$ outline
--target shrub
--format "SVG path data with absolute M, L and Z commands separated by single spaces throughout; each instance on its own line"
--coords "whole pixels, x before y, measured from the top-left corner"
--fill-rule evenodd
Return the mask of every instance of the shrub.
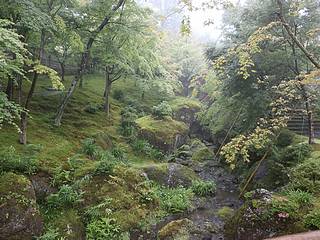
M 290 201 L 296 202 L 299 206 L 300 208 L 303 207 L 307 207 L 311 205 L 312 204 L 313 196 L 313 195 L 307 192 L 306 192 L 299 190 L 291 190 L 286 193 L 286 195 Z
M 271 213 L 276 214 L 284 214 L 282 213 L 288 214 L 288 217 L 295 218 L 297 217 L 298 212 L 299 208 L 299 204 L 296 202 L 286 198 L 282 197 L 272 198 L 272 204 Z
M 155 192 L 160 201 L 160 207 L 167 212 L 172 214 L 179 213 L 183 212 L 189 209 L 192 205 L 191 200 L 193 196 L 193 194 L 191 190 L 190 189 L 186 189 L 182 187 L 174 188 L 157 187 Z
M 129 106 L 122 110 L 121 115 L 121 120 L 120 131 L 122 135 L 128 137 L 134 135 L 136 129 L 135 126 L 135 121 L 138 117 L 136 109 L 133 109 L 135 108 Z
M 110 153 L 106 152 L 105 151 L 103 155 L 101 155 L 100 160 L 97 165 L 94 172 L 95 175 L 109 175 L 113 173 L 113 170 L 116 164 L 116 159 L 115 161 L 114 155 L 113 157 Z
M 288 146 L 292 144 L 293 142 L 294 136 L 295 134 L 289 130 L 287 129 L 282 129 L 277 139 L 276 144 L 278 147 L 283 148 Z
M 197 180 L 192 182 L 192 189 L 193 193 L 194 193 L 199 196 L 205 196 L 214 194 L 216 190 L 216 184 L 214 182 L 210 181 L 201 181 Z
M 120 226 L 116 223 L 115 219 L 105 218 L 103 218 L 99 220 L 96 220 L 88 224 L 86 229 L 87 237 L 88 240 L 104 240 L 108 239 L 117 240 L 121 240 L 123 239 L 123 235 L 121 231 Z
M 298 163 L 310 156 L 312 149 L 310 145 L 306 143 L 299 143 L 299 144 L 288 146 L 288 147 L 284 149 L 283 154 L 282 152 L 281 162 L 286 165 L 293 165 Z
M 91 104 L 87 105 L 84 109 L 84 111 L 88 113 L 93 114 L 97 113 L 100 109 L 100 106 L 96 104 Z
M 97 205 L 91 207 L 86 210 L 85 213 L 86 218 L 91 221 L 100 219 L 101 218 L 112 213 L 112 211 L 109 207 L 112 201 L 112 199 L 110 198 L 106 198 L 106 199 Z
M 77 202 L 81 201 L 81 198 L 82 194 L 77 192 L 72 186 L 67 185 L 63 185 L 59 190 L 58 192 L 50 195 L 47 199 L 48 206 L 51 208 L 62 207 L 70 207 L 74 206 Z
M 131 146 L 134 151 L 141 154 L 144 154 L 152 158 L 161 160 L 165 157 L 163 153 L 159 150 L 153 147 L 148 141 L 141 139 L 132 139 L 131 142 Z
M 315 158 L 311 158 L 298 165 L 294 168 L 293 169 L 290 174 L 290 179 L 289 188 L 294 189 L 299 189 L 306 192 L 315 193 L 320 193 L 320 159 Z
M 314 210 L 307 214 L 304 218 L 304 225 L 308 228 L 312 230 L 320 230 L 320 209 L 314 209 Z
M 116 147 L 111 150 L 111 154 L 117 159 L 121 161 L 125 160 L 126 156 L 126 152 L 121 148 L 120 147 Z
M 124 99 L 124 92 L 120 89 L 115 89 L 113 93 L 113 98 L 119 101 L 123 101 Z
M 36 171 L 37 169 L 38 163 L 36 159 L 32 154 L 32 156 L 26 155 L 22 155 L 18 154 L 13 146 L 11 146 L 1 152 L 0 153 L 0 172 L 3 171 L 10 171 L 24 173 L 30 174 Z
M 165 101 L 163 101 L 158 105 L 153 107 L 152 110 L 152 114 L 154 117 L 162 119 L 166 117 L 172 117 L 173 113 L 172 109 L 169 103 Z

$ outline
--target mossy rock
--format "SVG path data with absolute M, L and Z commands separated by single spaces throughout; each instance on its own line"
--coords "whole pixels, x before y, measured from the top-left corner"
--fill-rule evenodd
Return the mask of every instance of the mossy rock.
M 184 166 L 180 164 L 172 163 L 164 163 L 162 164 L 156 164 L 145 167 L 144 170 L 150 180 L 157 182 L 158 184 L 170 187 L 175 187 L 180 186 L 189 187 L 192 185 L 192 181 L 198 180 L 199 178 L 191 168 Z
M 129 167 L 123 165 L 115 166 L 114 172 L 112 176 L 95 176 L 88 182 L 83 185 L 81 190 L 84 191 L 83 197 L 82 208 L 87 209 L 97 205 L 107 200 L 110 201 L 110 205 L 107 206 L 112 212 L 107 216 L 115 219 L 120 226 L 122 231 L 128 231 L 138 227 L 139 222 L 146 218 L 151 214 L 159 210 L 158 202 L 146 203 L 141 203 L 142 195 L 150 190 L 148 185 L 146 183 L 146 178 L 141 170 Z
M 287 206 L 288 202 L 286 198 L 273 195 L 268 191 L 263 189 L 258 189 L 248 194 L 246 200 L 242 207 L 235 212 L 235 215 L 228 220 L 225 226 L 225 233 L 228 238 L 233 239 L 245 240 L 250 239 L 256 239 L 258 240 L 278 236 L 296 233 L 306 231 L 306 230 L 301 223 L 299 218 L 293 216 L 285 211 L 277 212 L 272 202 L 276 199 L 278 201 L 283 202 L 283 206 Z
M 9 172 L 0 176 L 0 239 L 13 240 L 30 240 L 37 236 L 41 235 L 43 228 L 43 223 L 36 201 L 35 192 L 31 183 L 26 177 Z
M 79 215 L 76 210 L 72 209 L 70 209 L 58 213 L 58 214 L 54 216 L 53 220 L 48 224 L 58 231 L 61 237 L 66 240 L 84 240 L 85 238 L 85 227 Z
M 187 240 L 191 239 L 190 231 L 194 228 L 193 222 L 188 219 L 182 219 L 180 220 L 172 221 L 166 225 L 161 229 L 160 230 L 158 234 L 159 240 Z
M 221 208 L 220 208 L 217 213 L 218 217 L 219 217 L 224 220 L 227 220 L 231 218 L 234 214 L 234 210 L 231 208 L 226 206 Z
M 147 140 L 154 146 L 159 149 L 165 152 L 171 152 L 183 145 L 186 141 L 188 132 L 188 128 L 185 123 L 174 120 L 171 118 L 160 119 L 156 119 L 151 116 L 146 116 L 135 120 L 139 131 L 139 136 Z
M 200 111 L 201 107 L 201 102 L 195 99 L 180 97 L 171 101 L 170 104 L 172 108 L 173 112 L 174 119 L 181 121 L 185 123 L 190 126 L 196 119 L 196 113 Z

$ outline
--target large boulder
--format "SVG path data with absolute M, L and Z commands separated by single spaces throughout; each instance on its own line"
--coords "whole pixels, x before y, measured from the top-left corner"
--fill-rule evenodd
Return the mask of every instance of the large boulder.
M 30 240 L 37 236 L 41 235 L 43 228 L 43 223 L 36 201 L 35 191 L 30 181 L 26 177 L 12 173 L 6 173 L 0 176 L 0 240 Z
M 251 192 L 246 196 L 246 200 L 244 204 L 227 223 L 225 226 L 226 234 L 230 239 L 247 240 L 260 240 L 276 236 L 289 234 L 301 231 L 305 231 L 302 226 L 299 225 L 291 214 L 285 211 L 293 207 L 292 206 L 285 197 L 279 197 L 264 189 L 258 189 Z M 283 206 L 284 210 L 277 211 L 274 204 L 275 201 L 279 202 L 278 206 Z
M 170 102 L 171 107 L 172 107 L 174 119 L 181 121 L 185 123 L 190 127 L 194 122 L 196 119 L 196 113 L 200 111 L 201 107 L 201 103 L 196 99 L 189 98 L 179 97 Z
M 174 187 L 181 186 L 187 187 L 191 186 L 192 182 L 193 181 L 198 179 L 198 177 L 192 169 L 183 165 L 175 163 L 165 163 L 161 164 L 158 164 L 150 165 L 144 168 L 144 170 L 147 175 L 148 179 L 149 179 L 158 183 L 158 184 L 170 187 Z
M 157 119 L 150 116 L 146 116 L 135 120 L 138 128 L 138 132 L 140 137 L 146 139 L 151 144 L 157 148 L 165 152 L 171 153 L 186 142 L 188 135 L 188 128 L 186 124 L 172 119 L 173 118 Z

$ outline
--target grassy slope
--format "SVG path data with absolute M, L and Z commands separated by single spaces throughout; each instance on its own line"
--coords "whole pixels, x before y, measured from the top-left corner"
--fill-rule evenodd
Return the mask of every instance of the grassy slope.
M 34 96 L 32 100 L 28 130 L 28 143 L 33 144 L 41 144 L 43 147 L 38 157 L 40 162 L 40 166 L 44 170 L 50 171 L 57 166 L 63 166 L 67 159 L 79 150 L 82 140 L 95 135 L 99 133 L 104 132 L 111 136 L 115 143 L 123 145 L 127 150 L 133 163 L 140 165 L 144 165 L 153 161 L 142 156 L 134 156 L 129 147 L 125 144 L 125 140 L 117 133 L 118 126 L 120 122 L 120 114 L 123 104 L 113 99 L 111 101 L 111 115 L 108 119 L 104 111 L 99 111 L 95 114 L 91 114 L 84 111 L 85 107 L 91 104 L 99 105 L 103 103 L 104 80 L 103 76 L 97 75 L 89 75 L 84 78 L 84 89 L 77 89 L 71 101 L 67 107 L 62 123 L 62 126 L 58 128 L 52 125 L 55 111 L 61 98 L 61 95 L 44 96 L 46 87 L 50 86 L 49 80 L 44 78 L 40 79 Z M 0 150 L 9 146 L 14 146 L 19 153 L 25 151 L 25 147 L 18 143 L 18 134 L 14 128 L 3 128 L 0 133 Z M 122 89 L 126 97 L 136 101 L 140 101 L 141 92 L 132 80 L 120 80 L 114 84 L 113 89 Z M 149 108 L 157 103 L 158 101 L 151 92 L 146 92 L 143 103 L 144 107 Z M 72 77 L 67 77 L 66 82 L 63 84 L 68 88 Z

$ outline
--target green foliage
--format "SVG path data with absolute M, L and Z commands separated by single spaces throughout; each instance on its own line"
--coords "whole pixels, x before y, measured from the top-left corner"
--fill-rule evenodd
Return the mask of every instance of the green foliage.
M 11 171 L 30 174 L 34 173 L 37 169 L 38 167 L 38 162 L 36 159 L 34 155 L 25 155 L 27 154 L 22 155 L 17 153 L 14 147 L 10 146 L 11 147 L 7 148 L 0 152 L 0 172 L 5 171 Z
M 308 143 L 298 143 L 300 144 L 292 145 L 288 146 L 283 152 L 281 157 L 281 161 L 288 165 L 290 165 L 298 163 L 310 156 L 312 148 L 311 147 Z
M 197 180 L 192 182 L 192 190 L 196 195 L 201 196 L 206 196 L 214 194 L 216 190 L 216 184 L 214 182 L 210 181 L 201 181 Z
M 115 147 L 113 148 L 112 148 L 110 152 L 112 155 L 113 156 L 118 160 L 123 161 L 126 159 L 126 152 L 123 148 L 119 147 Z
M 54 193 L 49 196 L 48 195 L 47 202 L 48 206 L 53 209 L 58 208 L 66 208 L 75 206 L 75 204 L 79 203 L 82 199 L 81 200 L 82 193 L 80 193 L 77 191 L 71 186 L 67 185 L 63 185 L 59 190 L 57 193 Z
M 300 208 L 303 207 L 307 207 L 311 205 L 312 205 L 313 195 L 310 193 L 299 190 L 291 190 L 286 193 L 286 195 L 290 201 L 292 201 L 298 204 Z
M 85 211 L 85 215 L 86 217 L 89 221 L 98 220 L 105 216 L 111 215 L 112 211 L 110 208 L 112 200 L 113 199 L 107 198 L 97 205 L 90 207 Z
M 8 100 L 7 96 L 4 92 L 0 92 L 0 131 L 4 124 L 13 125 L 19 132 L 20 130 L 17 124 L 17 121 L 20 120 L 20 116 L 22 112 L 24 112 L 23 108 L 19 105 L 13 102 Z
M 94 171 L 94 174 L 97 175 L 108 175 L 113 173 L 113 170 L 117 163 L 115 157 L 108 152 L 104 152 L 100 157 L 100 159 Z
M 124 92 L 120 89 L 115 89 L 113 93 L 113 98 L 119 101 L 123 101 L 124 99 Z
M 312 193 L 319 193 L 320 191 L 320 159 L 318 158 L 311 158 L 306 160 L 302 163 L 293 168 L 289 176 L 290 176 L 290 180 L 289 187 L 293 189 L 298 189 Z
M 234 214 L 234 210 L 232 208 L 228 207 L 225 206 L 218 210 L 217 215 L 221 218 L 226 221 L 227 220 L 231 218 Z
M 143 139 L 134 139 L 136 138 L 132 139 L 130 143 L 133 150 L 138 153 L 140 154 L 144 154 L 154 159 L 162 160 L 165 157 L 163 153 L 159 150 L 155 148 L 147 141 Z
M 152 110 L 152 115 L 157 118 L 162 119 L 164 119 L 166 117 L 172 117 L 173 112 L 171 106 L 168 102 L 164 101 L 158 105 L 153 107 Z
M 92 158 L 96 158 L 99 153 L 100 149 L 101 150 L 96 144 L 94 139 L 92 138 L 88 138 L 84 140 L 83 139 L 82 146 L 82 152 Z
M 276 145 L 281 148 L 286 147 L 292 144 L 293 142 L 293 141 L 295 134 L 291 131 L 287 129 L 282 129 L 277 139 Z
M 132 136 L 135 132 L 135 125 L 136 127 L 135 121 L 137 118 L 138 117 L 137 112 L 135 108 L 129 106 L 129 107 L 124 108 L 121 112 L 121 121 L 120 130 L 121 134 L 127 137 L 128 137 Z
M 40 240 L 65 240 L 65 238 L 60 236 L 60 234 L 58 230 L 50 227 L 50 228 L 47 229 L 45 233 L 41 236 L 35 239 Z
M 312 230 L 319 230 L 320 228 L 320 211 L 319 209 L 315 209 L 310 212 L 304 217 L 304 223 L 306 227 Z
M 123 235 L 121 231 L 120 226 L 117 224 L 115 219 L 106 218 L 102 218 L 99 220 L 95 220 L 88 224 L 86 229 L 87 237 L 88 240 L 104 240 L 108 239 L 119 240 L 123 240 Z
M 100 108 L 101 106 L 97 104 L 90 104 L 86 106 L 84 110 L 84 111 L 88 113 L 93 114 L 98 113 L 96 112 L 100 111 Z
M 172 214 L 179 213 L 183 212 L 187 210 L 192 206 L 192 202 L 191 201 L 193 197 L 193 195 L 192 190 L 183 188 L 184 187 L 173 188 L 157 187 L 155 191 L 155 192 L 157 196 L 160 200 L 160 207 L 167 212 Z

